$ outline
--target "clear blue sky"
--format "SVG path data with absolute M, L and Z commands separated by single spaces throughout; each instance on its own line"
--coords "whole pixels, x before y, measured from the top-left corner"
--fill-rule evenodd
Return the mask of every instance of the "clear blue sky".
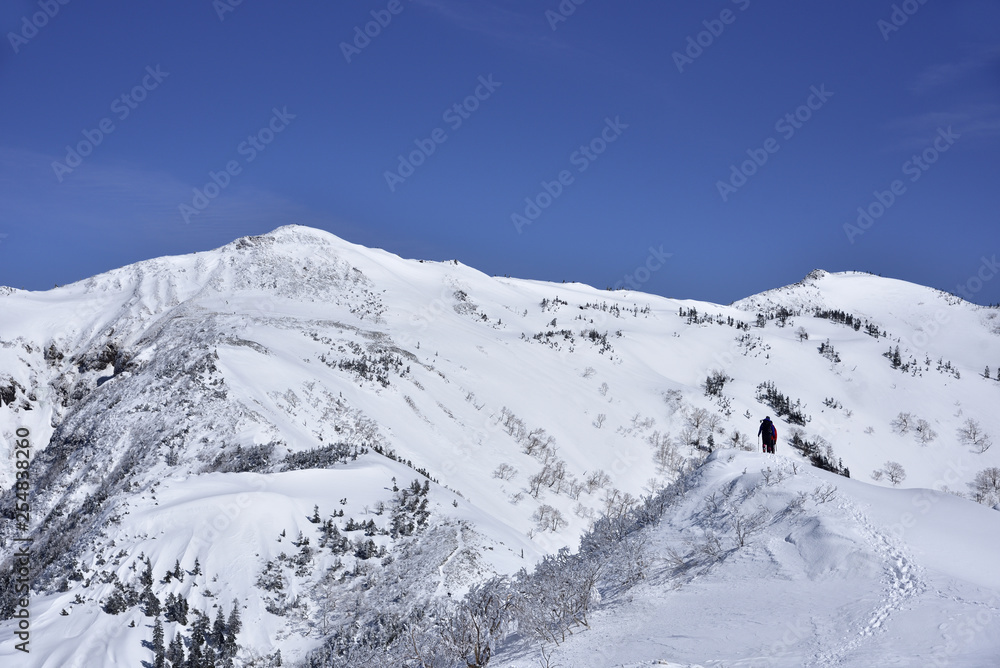
M 0 6 L 0 236 L 0 284 L 43 290 L 148 257 L 205 250 L 291 222 L 321 227 L 348 240 L 415 258 L 456 259 L 489 273 L 550 280 L 579 280 L 602 288 L 629 281 L 646 292 L 724 302 L 798 280 L 812 269 L 865 270 L 953 291 L 960 285 L 976 303 L 1000 303 L 1000 187 L 1000 3 L 984 0 L 885 0 L 765 3 L 761 0 L 694 2 L 574 0 L 381 0 L 369 2 L 266 2 L 258 0 L 101 1 L 9 0 Z

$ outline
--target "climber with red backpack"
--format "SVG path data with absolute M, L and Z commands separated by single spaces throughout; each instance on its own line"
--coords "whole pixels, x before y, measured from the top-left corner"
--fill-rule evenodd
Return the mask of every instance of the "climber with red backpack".
M 764 453 L 774 453 L 777 436 L 777 431 L 769 416 L 762 420 L 758 431 L 758 435 L 762 440 Z

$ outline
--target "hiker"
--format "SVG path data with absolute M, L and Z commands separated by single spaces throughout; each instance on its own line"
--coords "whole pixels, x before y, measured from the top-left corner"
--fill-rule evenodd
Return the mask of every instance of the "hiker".
M 777 436 L 776 428 L 771 421 L 769 415 L 761 421 L 757 436 L 761 437 L 763 445 L 763 452 L 768 453 L 774 453 Z

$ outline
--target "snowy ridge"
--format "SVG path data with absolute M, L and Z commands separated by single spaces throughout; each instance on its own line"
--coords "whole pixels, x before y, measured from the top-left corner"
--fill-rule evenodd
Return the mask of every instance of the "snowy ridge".
M 763 499 L 768 520 L 754 540 L 718 562 L 677 553 L 685 541 L 730 531 L 730 516 L 706 511 L 701 492 L 690 493 L 650 541 L 663 578 L 648 585 L 695 589 L 721 576 L 738 583 L 778 566 L 790 581 L 819 593 L 847 580 L 858 597 L 855 606 L 831 597 L 823 645 L 796 645 L 789 654 L 814 665 L 864 665 L 859 656 L 882 642 L 884 628 L 944 591 L 965 592 L 946 611 L 957 620 L 988 598 L 955 582 L 979 582 L 976 572 L 994 547 L 951 527 L 992 531 L 996 513 L 955 494 L 992 504 L 1000 500 L 971 487 L 983 471 L 1000 466 L 1000 449 L 985 444 L 1000 436 L 997 314 L 927 288 L 862 274 L 813 273 L 795 285 L 727 305 L 492 277 L 456 262 L 409 261 L 317 230 L 289 225 L 209 252 L 142 262 L 43 293 L 8 291 L 0 295 L 0 454 L 13 463 L 17 428 L 29 430 L 32 443 L 30 524 L 1 526 L 0 577 L 10 572 L 10 538 L 31 535 L 34 553 L 31 661 L 9 643 L 15 624 L 0 621 L 0 660 L 26 666 L 134 665 L 152 658 L 147 600 L 183 597 L 193 611 L 228 613 L 234 600 L 244 618 L 234 665 L 272 665 L 279 648 L 287 665 L 345 643 L 345 629 L 390 628 L 436 600 L 457 600 L 490 577 L 527 569 L 580 537 L 603 514 L 636 508 L 640 499 L 699 470 L 740 490 L 748 518 Z M 786 480 L 762 484 L 754 449 L 757 423 L 766 413 L 777 419 L 780 456 L 769 464 Z M 964 558 L 972 571 L 946 567 L 918 550 L 947 534 L 947 542 L 968 548 Z M 805 528 L 786 510 L 799 493 L 835 485 L 837 502 L 806 503 L 813 524 Z M 904 507 L 929 536 L 914 545 L 878 507 Z M 162 617 L 166 638 L 182 637 L 190 650 L 196 615 Z M 885 489 L 895 485 L 885 466 L 897 461 L 905 476 L 894 483 L 950 491 L 952 495 Z M 14 466 L 0 467 L 4 508 L 14 508 Z M 708 654 L 671 645 L 679 653 L 661 659 L 718 665 Z M 835 479 L 805 463 L 810 458 L 848 470 L 858 482 Z M 536 643 L 509 637 L 505 652 L 536 653 Z M 681 559 L 667 572 L 662 555 L 669 546 Z M 149 566 L 156 581 L 147 588 L 138 575 Z M 761 570 L 726 570 L 747 560 Z M 10 595 L 0 600 L 0 612 L 12 614 Z M 981 439 L 965 438 L 970 419 Z
M 941 569 L 954 552 L 951 547 L 927 539 L 939 530 L 932 525 L 947 516 L 937 505 L 950 502 L 938 493 L 920 492 L 932 504 L 915 529 L 896 532 L 894 521 L 913 511 L 913 505 L 899 494 L 802 467 L 783 457 L 721 452 L 710 458 L 697 480 L 659 525 L 645 530 L 651 561 L 648 578 L 594 611 L 589 627 L 550 651 L 552 664 L 582 666 L 857 666 L 890 665 L 906 656 L 922 665 L 990 666 L 998 654 L 994 632 L 1000 624 L 996 573 L 967 569 L 959 579 Z M 983 559 L 1000 549 L 1000 518 L 992 511 L 971 509 L 962 524 L 972 538 L 969 554 Z M 538 649 L 512 646 L 501 665 L 517 668 L 537 665 Z M 745 520 L 741 534 L 736 521 Z

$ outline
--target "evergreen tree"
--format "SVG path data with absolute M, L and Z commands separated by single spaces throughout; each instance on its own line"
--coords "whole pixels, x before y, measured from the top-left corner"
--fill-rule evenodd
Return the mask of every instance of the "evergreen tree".
M 154 580 L 153 576 L 151 563 L 148 557 L 145 560 L 145 566 L 143 571 L 140 576 L 140 582 L 147 591 L 152 585 Z
M 202 668 L 202 663 L 203 659 L 201 646 L 192 642 L 191 646 L 189 649 L 187 661 L 185 664 L 186 668 Z
M 203 613 L 196 610 L 194 613 L 195 618 L 192 625 L 191 639 L 189 655 L 189 662 L 194 662 L 197 656 L 197 663 L 194 663 L 193 668 L 201 668 L 206 642 L 209 625 L 209 618 Z
M 241 626 L 242 626 L 237 602 L 235 598 L 232 603 L 232 607 L 226 623 L 228 633 L 234 636 L 238 634 L 241 630 Z
M 121 613 L 128 609 L 128 604 L 119 582 L 116 587 L 114 590 L 104 602 L 103 609 L 107 614 L 116 615 Z
M 179 581 L 183 581 L 183 573 L 178 558 L 175 562 L 175 566 L 171 575 Z
M 217 614 L 212 626 L 212 643 L 221 650 L 225 644 L 227 627 L 221 606 L 220 606 L 217 610 Z
M 153 668 L 165 668 L 165 661 L 164 632 L 162 624 L 158 616 L 154 622 L 153 635 L 153 645 L 154 659 Z
M 196 558 L 192 575 L 196 576 L 201 574 L 202 573 L 200 563 L 198 558 Z
M 147 588 L 143 594 L 144 610 L 144 615 L 151 617 L 156 617 L 161 613 L 162 609 L 159 599 L 152 590 L 151 588 Z
M 991 372 L 989 366 L 987 365 L 983 374 L 984 378 L 989 379 L 991 375 Z
M 166 600 L 164 614 L 167 621 L 174 621 L 186 626 L 188 622 L 187 618 L 188 608 L 188 602 L 181 596 L 169 593 Z
M 225 637 L 222 647 L 223 656 L 228 657 L 233 657 L 237 653 L 238 647 L 236 640 L 236 636 L 240 631 L 242 626 L 238 609 L 238 603 L 234 598 L 231 611 L 226 622 Z
M 166 656 L 167 660 L 170 661 L 172 668 L 180 668 L 184 665 L 185 659 L 185 655 L 183 642 L 179 633 L 174 635 L 174 636 L 169 646 Z

